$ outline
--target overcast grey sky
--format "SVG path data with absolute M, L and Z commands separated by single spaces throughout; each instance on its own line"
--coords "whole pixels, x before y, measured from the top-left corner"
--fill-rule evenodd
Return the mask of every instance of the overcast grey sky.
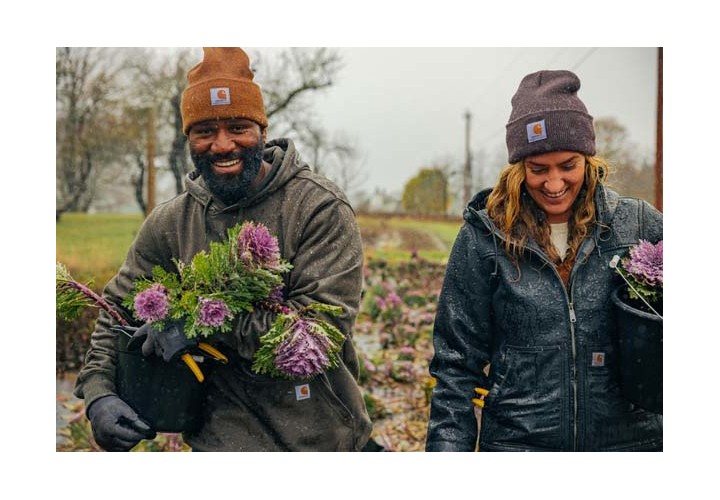
M 462 164 L 465 150 L 465 110 L 471 112 L 471 146 L 474 151 L 485 150 L 487 161 L 497 161 L 499 153 L 505 154 L 504 127 L 510 113 L 510 100 L 523 76 L 539 69 L 571 69 L 577 73 L 583 83 L 579 93 L 594 118 L 612 116 L 628 128 L 630 142 L 637 144 L 639 154 L 653 156 L 655 144 L 657 77 L 657 48 L 340 48 L 345 64 L 335 85 L 315 99 L 315 108 L 324 127 L 332 131 L 342 131 L 356 140 L 365 157 L 366 181 L 363 187 L 372 191 L 376 186 L 398 192 L 419 169 L 438 159 L 450 158 Z
M 581 80 L 579 95 L 595 118 L 614 117 L 627 128 L 629 142 L 635 145 L 639 156 L 653 158 L 655 149 L 657 81 L 657 48 L 550 47 L 546 48 L 417 48 L 376 47 L 356 48 L 338 47 L 344 63 L 333 86 L 314 95 L 312 103 L 319 124 L 331 134 L 341 133 L 353 140 L 360 152 L 365 175 L 361 189 L 371 192 L 378 187 L 394 193 L 401 192 L 406 182 L 422 168 L 438 161 L 449 160 L 459 169 L 463 165 L 465 154 L 465 111 L 471 112 L 471 145 L 475 170 L 481 167 L 494 173 L 483 178 L 484 186 L 493 182 L 506 157 L 505 126 L 511 110 L 510 101 L 524 75 L 543 69 L 568 69 L 577 73 Z M 283 49 L 279 47 L 246 47 L 251 57 L 275 57 Z M 201 48 L 195 48 L 197 62 L 202 58 Z

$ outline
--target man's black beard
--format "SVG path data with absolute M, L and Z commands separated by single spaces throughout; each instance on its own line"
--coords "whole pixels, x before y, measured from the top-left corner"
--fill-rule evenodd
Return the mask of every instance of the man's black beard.
M 261 169 L 264 149 L 264 143 L 261 139 L 254 148 L 244 148 L 240 151 L 224 155 L 217 155 L 210 153 L 191 155 L 192 160 L 213 195 L 217 197 L 227 205 L 231 205 L 245 198 L 251 191 L 251 186 Z M 242 162 L 242 171 L 238 174 L 218 174 L 213 171 L 212 164 L 218 161 L 225 161 L 239 158 Z

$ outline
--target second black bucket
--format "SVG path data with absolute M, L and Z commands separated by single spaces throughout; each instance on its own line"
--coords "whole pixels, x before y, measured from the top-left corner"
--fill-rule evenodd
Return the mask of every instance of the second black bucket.
M 621 391 L 627 399 L 641 408 L 652 412 L 663 414 L 663 349 L 662 345 L 663 331 L 663 319 L 654 314 L 648 313 L 633 307 L 627 303 L 626 285 L 613 291 L 612 300 L 616 309 L 619 338 L 620 382 Z

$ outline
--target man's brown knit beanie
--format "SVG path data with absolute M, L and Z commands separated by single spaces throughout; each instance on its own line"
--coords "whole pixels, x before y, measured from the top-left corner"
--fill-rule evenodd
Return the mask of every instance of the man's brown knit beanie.
M 267 126 L 267 119 L 259 86 L 253 82 L 254 75 L 251 69 L 248 56 L 241 48 L 204 47 L 204 60 L 187 72 L 188 85 L 182 95 L 181 108 L 183 130 L 186 135 L 193 124 L 207 120 L 215 119 L 244 118 L 256 122 L 263 128 Z
M 595 154 L 595 137 L 592 117 L 577 94 L 580 87 L 580 80 L 574 73 L 564 70 L 545 70 L 530 74 L 524 77 L 512 99 L 512 110 L 506 129 L 506 140 L 509 164 L 513 164 L 527 157 L 554 151 L 565 150 L 591 155 Z

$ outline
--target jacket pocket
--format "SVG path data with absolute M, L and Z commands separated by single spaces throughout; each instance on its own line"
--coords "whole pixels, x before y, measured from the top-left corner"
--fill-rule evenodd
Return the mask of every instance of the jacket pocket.
M 246 427 L 264 429 L 265 441 L 269 435 L 277 448 L 293 451 L 350 451 L 355 449 L 353 415 L 333 391 L 325 373 L 308 381 L 285 380 L 252 373 L 244 363 L 234 363 L 232 370 L 224 373 L 217 381 L 219 393 L 210 401 L 218 406 L 217 410 L 212 412 L 219 420 L 226 416 L 223 422 L 212 422 L 217 428 L 224 427 L 223 432 L 243 436 Z M 254 448 L 251 442 L 247 448 Z
M 530 347 L 506 346 L 497 373 L 493 378 L 494 382 L 487 396 L 481 424 L 481 448 L 516 447 L 551 449 L 562 449 L 562 403 L 565 383 L 564 379 L 562 351 L 559 346 L 536 346 Z
M 586 365 L 587 394 L 591 417 L 601 421 L 609 417 L 621 415 L 632 411 L 632 405 L 621 396 L 618 380 L 617 352 L 612 344 L 588 344 L 585 355 Z
M 586 402 L 588 421 L 586 433 L 587 439 L 586 449 L 615 451 L 637 449 L 643 450 L 646 442 L 651 448 L 662 442 L 662 416 L 644 410 L 634 405 L 624 398 L 619 383 L 618 355 L 614 345 L 604 343 L 600 344 L 588 344 L 586 354 Z

